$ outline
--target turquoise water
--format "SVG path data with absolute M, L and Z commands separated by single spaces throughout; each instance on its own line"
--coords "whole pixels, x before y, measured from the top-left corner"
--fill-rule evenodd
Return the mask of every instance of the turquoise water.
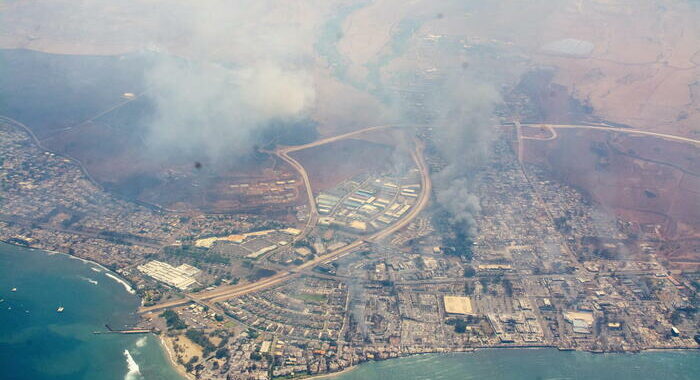
M 181 379 L 168 362 L 157 338 L 151 335 L 94 335 L 92 331 L 104 331 L 106 322 L 115 329 L 136 323 L 135 311 L 139 304 L 138 297 L 127 292 L 124 285 L 105 275 L 107 271 L 93 264 L 84 262 L 68 256 L 15 247 L 0 243 L 0 350 L 0 378 L 17 380 L 68 379 Z M 129 367 L 126 349 L 133 360 Z M 60 306 L 66 308 L 61 314 L 55 310 Z
M 82 262 L 64 255 L 49 255 L 42 252 L 0 244 L 0 374 L 0 378 L 17 380 L 70 379 L 182 379 L 168 363 L 157 339 L 152 336 L 94 335 L 91 331 L 103 331 L 105 322 L 116 328 L 136 322 L 134 313 L 139 303 L 137 297 L 127 292 L 123 285 L 105 275 L 106 271 L 93 264 Z M 543 349 L 539 350 L 484 350 L 462 354 L 424 355 L 378 362 L 365 363 L 349 373 L 332 377 L 336 380 L 382 379 L 391 380 L 534 379 L 593 379 L 630 380 L 653 379 L 700 379 L 700 351 L 647 352 L 638 354 L 594 354 Z M 125 350 L 129 352 L 138 368 L 128 365 Z M 65 306 L 64 313 L 56 313 L 57 306 Z
M 481 350 L 471 353 L 422 355 L 385 361 L 365 363 L 354 370 L 331 378 L 335 380 L 362 380 L 366 379 L 399 380 L 460 380 L 539 379 L 558 380 L 570 379 L 625 380 L 660 379 L 667 380 L 700 379 L 700 351 L 690 351 L 647 352 L 636 354 L 593 354 L 582 352 L 563 352 L 553 349 L 495 349 L 491 350 Z

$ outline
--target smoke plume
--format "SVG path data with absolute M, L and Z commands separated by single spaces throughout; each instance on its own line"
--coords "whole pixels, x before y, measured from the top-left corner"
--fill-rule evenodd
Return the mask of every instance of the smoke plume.
M 149 124 L 148 139 L 151 147 L 167 153 L 201 154 L 216 159 L 226 156 L 240 156 L 248 154 L 254 144 L 255 132 L 274 120 L 283 120 L 298 117 L 313 103 L 315 95 L 311 76 L 303 70 L 285 68 L 272 61 L 244 67 L 231 69 L 219 64 L 208 62 L 193 62 L 169 58 L 160 60 L 149 73 L 148 82 L 157 114 Z
M 316 100 L 313 78 L 308 69 L 313 41 L 314 25 L 306 25 L 294 16 L 301 13 L 294 2 L 279 0 L 243 1 L 221 1 L 199 2 L 192 6 L 186 16 L 179 20 L 183 39 L 180 45 L 165 48 L 169 55 L 159 54 L 146 76 L 149 96 L 157 111 L 148 124 L 147 143 L 156 153 L 203 155 L 214 160 L 240 157 L 250 153 L 260 130 L 271 123 L 304 117 Z
M 435 141 L 448 165 L 434 177 L 437 203 L 449 214 L 449 224 L 465 236 L 473 236 L 476 232 L 476 222 L 475 217 L 481 209 L 478 197 L 472 193 L 470 177 L 473 168 L 482 162 L 487 155 L 495 135 L 493 115 L 495 105 L 500 101 L 500 95 L 493 84 L 477 78 L 474 74 L 466 72 L 448 74 L 432 95 L 434 114 L 432 123 Z

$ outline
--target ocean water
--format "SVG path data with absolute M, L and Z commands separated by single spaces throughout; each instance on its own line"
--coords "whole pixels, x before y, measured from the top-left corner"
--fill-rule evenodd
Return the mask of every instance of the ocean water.
M 700 379 L 700 351 L 679 351 L 647 352 L 635 354 L 594 354 L 583 352 L 562 352 L 555 349 L 491 349 L 467 353 L 421 355 L 384 361 L 366 363 L 347 373 L 332 377 L 333 380 L 358 380 L 371 379 L 394 380 L 541 380 L 658 380 Z
M 93 335 L 92 331 L 104 331 L 106 322 L 116 329 L 135 323 L 139 299 L 101 267 L 66 256 L 0 244 L 0 353 L 0 379 L 24 380 L 63 379 L 101 379 L 138 380 L 182 379 L 169 364 L 157 338 L 151 335 Z M 592 354 L 581 352 L 562 352 L 552 349 L 493 349 L 459 354 L 423 355 L 363 364 L 350 372 L 332 378 L 336 380 L 363 380 L 367 379 L 398 380 L 557 379 L 641 380 L 646 379 L 700 379 L 700 351 L 669 351 L 632 354 Z M 64 306 L 64 313 L 55 312 L 58 306 Z
M 137 320 L 135 312 L 139 304 L 138 298 L 127 290 L 128 284 L 116 281 L 120 279 L 97 265 L 63 255 L 16 247 L 0 243 L 0 329 L 0 379 L 26 380 L 58 379 L 125 379 L 129 380 L 146 379 L 182 379 L 170 365 L 157 338 L 151 335 L 125 335 L 111 334 L 95 335 L 92 331 L 106 331 L 105 324 L 118 328 L 133 325 Z M 66 309 L 61 313 L 55 311 L 60 305 Z

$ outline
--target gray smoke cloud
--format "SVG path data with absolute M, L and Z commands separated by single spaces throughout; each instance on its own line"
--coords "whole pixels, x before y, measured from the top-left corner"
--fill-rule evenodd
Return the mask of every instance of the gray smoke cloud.
M 474 236 L 477 232 L 476 216 L 481 210 L 481 206 L 478 197 L 469 191 L 469 184 L 466 178 L 457 178 L 450 181 L 444 186 L 436 192 L 436 200 L 450 214 L 450 224 L 457 226 L 468 236 Z
M 501 101 L 501 97 L 495 86 L 491 83 L 476 77 L 474 73 L 466 72 L 454 72 L 446 76 L 441 86 L 437 87 L 432 97 L 435 111 L 432 123 L 435 141 L 448 165 L 434 177 L 436 198 L 437 203 L 449 214 L 449 222 L 457 229 L 467 236 L 474 236 L 476 232 L 476 217 L 481 209 L 479 199 L 471 190 L 470 174 L 474 167 L 480 164 L 487 156 L 495 135 L 494 107 Z
M 148 143 L 154 149 L 194 154 L 203 152 L 211 158 L 217 159 L 223 156 L 241 156 L 249 153 L 253 145 L 256 131 L 271 121 L 300 117 L 314 101 L 315 95 L 311 76 L 303 70 L 286 68 L 273 61 L 262 62 L 255 65 L 231 69 L 217 63 L 184 61 L 170 58 L 160 60 L 148 74 L 148 83 L 157 114 L 148 126 Z
M 359 278 L 353 277 L 347 282 L 348 288 L 348 296 L 350 300 L 349 310 L 357 324 L 357 330 L 365 339 L 368 335 L 368 330 L 365 318 L 365 311 L 367 296 L 364 287 Z
M 448 167 L 442 171 L 443 175 L 450 177 L 458 176 L 464 173 L 485 158 L 495 135 L 493 114 L 495 105 L 502 100 L 500 95 L 493 84 L 478 78 L 472 73 L 449 73 L 441 84 L 436 90 L 432 97 L 435 115 L 431 124 L 434 128 L 435 141 L 440 147 L 442 153 L 449 163 Z
M 255 142 L 256 132 L 273 121 L 282 121 L 304 117 L 315 102 L 314 80 L 308 68 L 313 41 L 314 25 L 306 25 L 297 17 L 302 11 L 294 2 L 282 0 L 251 1 L 247 0 L 227 1 L 215 0 L 192 4 L 187 12 L 181 13 L 179 18 L 182 40 L 167 47 L 155 46 L 160 51 L 164 50 L 169 54 L 159 54 L 146 76 L 148 95 L 157 111 L 148 124 L 146 143 L 157 153 L 204 155 L 213 159 L 234 158 L 249 154 Z

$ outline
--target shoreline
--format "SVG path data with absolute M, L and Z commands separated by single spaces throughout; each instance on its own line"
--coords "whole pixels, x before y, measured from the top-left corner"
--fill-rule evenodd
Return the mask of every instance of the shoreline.
M 369 361 L 368 362 L 358 363 L 359 364 L 354 364 L 339 371 L 322 374 L 311 375 L 307 377 L 303 377 L 303 379 L 318 379 L 329 378 L 342 375 L 348 373 L 349 373 L 357 369 L 358 369 L 361 364 L 368 363 Z M 388 359 L 384 359 L 382 360 L 396 359 L 394 358 L 390 358 Z
M 588 349 L 559 347 L 551 344 L 534 345 L 490 346 L 439 348 L 430 351 L 418 352 L 400 352 L 395 356 L 383 358 L 375 358 L 355 363 L 338 371 L 322 373 L 298 377 L 302 379 L 328 379 L 354 371 L 362 364 L 424 355 L 437 355 L 471 353 L 481 350 L 510 349 L 555 349 L 561 352 L 571 351 L 576 352 L 584 352 L 592 354 L 638 354 L 646 352 L 683 351 L 691 352 L 700 350 L 700 345 L 692 347 L 650 347 L 624 351 L 601 351 Z M 96 266 L 105 271 L 105 274 L 109 274 L 120 279 L 130 286 L 129 282 L 121 277 L 118 273 L 111 270 L 98 262 L 62 252 L 18 244 L 0 240 L 4 244 L 14 247 L 36 251 L 40 251 L 48 255 L 62 255 L 74 260 L 78 260 L 86 264 Z M 158 341 L 165 353 L 169 365 L 185 379 L 192 380 L 196 378 L 175 361 L 175 355 L 167 337 L 157 335 Z M 126 291 L 137 297 L 142 304 L 140 295 Z M 112 278 L 118 282 L 122 282 Z
M 129 294 L 137 296 L 141 304 L 143 304 L 141 297 L 137 294 L 135 289 L 131 283 L 127 279 L 123 278 L 120 274 L 93 260 L 87 259 L 63 252 L 41 248 L 14 243 L 0 239 L 1 243 L 11 246 L 36 251 L 40 251 L 50 256 L 53 255 L 62 255 L 74 260 L 80 261 L 86 264 L 98 266 L 97 267 L 104 271 L 105 275 L 112 279 L 112 280 L 121 284 Z
M 433 355 L 437 356 L 461 354 L 474 353 L 478 351 L 484 351 L 496 349 L 527 349 L 531 350 L 548 349 L 557 349 L 558 352 L 574 352 L 587 353 L 592 355 L 601 353 L 610 354 L 623 355 L 647 353 L 657 353 L 669 351 L 674 351 L 679 353 L 684 352 L 697 352 L 698 348 L 651 348 L 638 351 L 634 351 L 600 352 L 588 350 L 561 350 L 551 346 L 549 347 L 486 347 L 464 351 L 442 352 L 411 353 L 394 357 L 369 360 L 354 364 L 339 371 L 300 377 L 302 379 L 328 379 L 343 375 L 357 370 L 360 366 L 374 362 L 380 362 L 397 359 L 417 357 L 425 355 Z
M 190 379 L 192 380 L 196 378 L 193 375 L 184 370 L 181 365 L 178 364 L 174 358 L 174 354 L 167 338 L 163 337 L 163 335 L 158 335 L 157 337 L 160 344 L 162 348 L 165 352 L 169 363 L 178 373 L 186 379 Z
M 97 267 L 104 271 L 104 274 L 116 282 L 124 286 L 126 292 L 138 298 L 141 305 L 143 302 L 142 298 L 136 293 L 134 288 L 127 280 L 123 278 L 116 272 L 93 260 L 83 258 L 63 252 L 28 246 L 0 240 L 0 243 L 17 248 L 26 249 L 32 251 L 38 251 L 49 256 L 58 255 L 65 256 L 70 259 L 80 261 L 85 264 Z M 167 359 L 168 364 L 179 374 L 185 379 L 194 380 L 193 376 L 185 371 L 174 360 L 172 350 L 161 335 L 151 334 L 156 337 Z M 138 323 L 143 321 L 142 317 L 138 317 Z M 126 287 L 127 285 L 131 291 L 127 290 Z
M 517 346 L 494 346 L 470 347 L 462 349 L 457 349 L 453 351 L 436 351 L 409 353 L 402 353 L 397 356 L 384 358 L 372 359 L 356 363 L 338 371 L 332 372 L 322 373 L 300 377 L 300 379 L 314 380 L 331 378 L 351 372 L 357 369 L 362 365 L 374 362 L 380 362 L 398 359 L 416 357 L 426 355 L 444 355 L 467 354 L 474 353 L 478 351 L 497 350 L 512 350 L 516 349 L 525 350 L 556 350 L 559 352 L 576 352 L 587 353 L 593 355 L 607 354 L 632 355 L 654 352 L 666 352 L 670 351 L 685 352 L 692 352 L 700 350 L 700 346 L 696 347 L 651 347 L 634 351 L 599 351 L 579 349 L 569 349 L 557 347 L 552 345 L 544 346 L 534 346 L 521 345 Z

